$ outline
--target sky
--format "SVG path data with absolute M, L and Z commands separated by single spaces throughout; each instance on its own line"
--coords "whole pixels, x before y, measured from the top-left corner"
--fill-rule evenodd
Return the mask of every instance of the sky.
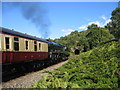
M 53 39 L 68 35 L 73 31 L 77 30 L 78 31 L 82 31 L 87 29 L 87 26 L 92 24 L 92 23 L 96 24 L 101 27 L 103 27 L 109 22 L 110 22 L 111 13 L 114 9 L 118 7 L 118 3 L 116 2 L 20 2 L 14 3 L 16 2 L 2 2 L 2 27 L 8 28 L 9 29 L 13 29 L 20 32 L 29 34 L 35 36 L 43 38 L 49 38 Z

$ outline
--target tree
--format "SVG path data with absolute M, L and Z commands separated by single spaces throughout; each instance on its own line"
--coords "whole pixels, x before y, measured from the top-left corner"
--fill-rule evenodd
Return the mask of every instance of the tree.
M 116 39 L 119 39 L 120 37 L 120 8 L 115 8 L 117 9 L 113 10 L 111 20 L 111 22 L 107 24 L 108 25 L 104 27 L 107 28 L 108 28 L 110 32 L 110 33 L 114 35 Z
M 90 24 L 92 25 L 88 26 L 88 29 L 94 29 L 98 28 L 98 25 L 96 24 Z

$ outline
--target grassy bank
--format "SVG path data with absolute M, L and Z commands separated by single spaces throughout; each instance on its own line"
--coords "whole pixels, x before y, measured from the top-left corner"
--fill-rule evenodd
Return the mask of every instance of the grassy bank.
M 68 60 L 68 63 L 58 69 L 54 72 L 47 72 L 52 75 L 51 76 L 45 77 L 42 78 L 44 79 L 38 82 L 33 85 L 33 88 L 117 88 L 118 86 L 118 71 L 120 71 L 120 67 L 118 67 L 119 65 L 118 66 L 120 59 L 120 42 L 118 41 L 114 41 L 102 45 L 84 53 L 81 53 L 80 56 L 73 58 Z

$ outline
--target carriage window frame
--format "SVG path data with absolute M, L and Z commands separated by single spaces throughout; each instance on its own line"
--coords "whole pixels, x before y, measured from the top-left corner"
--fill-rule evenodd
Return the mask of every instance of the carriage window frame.
M 9 50 L 10 48 L 10 37 L 5 37 L 5 46 L 6 50 Z M 7 41 L 7 39 L 8 39 L 8 40 Z
M 41 43 L 39 43 L 39 50 L 41 50 Z
M 27 40 L 25 40 L 25 49 L 28 50 L 29 50 L 29 41 Z
M 37 51 L 37 41 L 34 41 L 34 51 Z
M 13 44 L 14 42 L 14 49 L 15 51 L 19 51 L 19 38 L 18 37 L 14 37 Z

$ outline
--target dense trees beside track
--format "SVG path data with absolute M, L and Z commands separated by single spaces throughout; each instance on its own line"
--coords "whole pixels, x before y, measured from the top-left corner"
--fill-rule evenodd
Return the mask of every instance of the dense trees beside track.
M 43 80 L 38 82 L 33 85 L 34 88 L 112 88 L 117 89 L 115 88 L 120 88 L 120 63 L 120 8 L 116 8 L 112 13 L 111 22 L 108 23 L 105 27 L 106 28 L 98 27 L 97 25 L 93 24 L 89 26 L 88 25 L 88 30 L 80 32 L 77 31 L 77 30 L 71 33 L 70 35 L 53 40 L 59 43 L 61 43 L 67 46 L 69 51 L 71 51 L 71 48 L 79 48 L 81 51 L 80 56 L 79 56 L 75 58 L 69 59 L 67 64 L 58 69 L 54 72 L 47 72 L 51 75 L 43 78 Z
M 67 46 L 69 51 L 71 51 L 71 48 L 78 48 L 83 52 L 85 52 L 91 49 L 100 45 L 104 42 L 109 41 L 115 39 L 119 39 L 120 37 L 120 8 L 116 8 L 112 13 L 111 22 L 108 23 L 105 27 L 106 28 L 98 27 L 97 25 L 93 24 L 89 26 L 88 25 L 88 29 L 84 31 L 79 32 L 76 30 L 72 32 L 68 36 L 60 37 L 59 39 L 55 39 L 54 41 L 60 43 L 61 43 Z
M 72 32 L 70 35 L 63 37 L 59 38 L 61 39 L 56 39 L 53 41 L 60 43 L 61 43 L 67 46 L 69 50 L 70 52 L 71 50 L 71 48 L 78 48 L 81 50 L 79 51 L 85 52 L 91 49 L 100 45 L 101 43 L 114 39 L 114 36 L 111 34 L 110 33 L 108 29 L 99 27 L 97 25 L 93 24 L 90 26 L 88 26 L 88 30 L 80 32 L 76 31 Z M 95 26 L 95 27 L 92 26 L 96 25 Z
M 116 8 L 112 13 L 111 22 L 106 25 L 105 28 L 108 28 L 111 34 L 113 34 L 116 39 L 120 39 L 120 8 Z
M 118 81 L 120 66 L 119 68 L 120 58 L 120 41 L 114 41 L 102 45 L 98 47 L 94 47 L 96 48 L 90 50 L 86 52 L 81 53 L 80 56 L 75 57 L 77 58 L 72 58 L 68 60 L 68 63 L 60 68 L 54 72 L 46 72 L 50 74 L 50 76 L 48 77 L 43 77 L 45 78 L 37 83 L 35 83 L 33 87 L 36 88 L 115 88 L 119 87 L 118 84 L 119 81 Z

